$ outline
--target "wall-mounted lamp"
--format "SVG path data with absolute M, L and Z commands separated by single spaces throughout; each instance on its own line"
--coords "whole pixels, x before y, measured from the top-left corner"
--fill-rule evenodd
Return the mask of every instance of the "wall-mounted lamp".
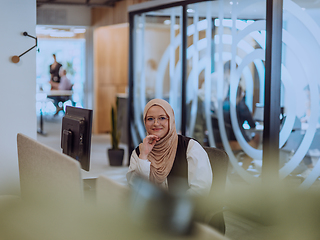
M 35 45 L 23 53 L 18 56 L 16 55 L 11 58 L 11 61 L 14 63 L 18 63 L 20 61 L 20 57 L 22 56 L 34 48 L 37 47 L 37 38 L 30 35 L 26 32 L 23 32 L 23 35 L 26 36 L 30 37 L 34 39 L 35 39 Z

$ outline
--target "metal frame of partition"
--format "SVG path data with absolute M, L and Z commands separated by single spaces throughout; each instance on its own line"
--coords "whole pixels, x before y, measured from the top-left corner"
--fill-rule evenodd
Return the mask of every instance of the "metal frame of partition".
M 282 28 L 282 23 L 283 19 L 282 15 L 283 11 L 283 0 L 267 0 L 266 3 L 266 46 L 266 58 L 265 65 L 266 69 L 265 82 L 265 96 L 264 119 L 263 144 L 263 156 L 262 179 L 265 183 L 270 183 L 270 181 L 274 181 L 279 179 L 279 142 L 280 120 L 279 118 L 280 114 L 280 99 L 281 77 Z
M 187 51 L 186 53 L 187 47 L 187 15 L 186 13 L 187 9 L 187 5 L 183 5 L 182 12 L 183 10 L 182 19 L 182 98 L 181 125 L 181 131 L 182 135 L 185 135 L 186 129 L 186 103 L 186 89 L 187 69 Z
M 267 34 L 266 45 L 266 56 L 265 67 L 266 71 L 265 80 L 265 97 L 264 120 L 263 143 L 263 157 L 262 178 L 263 182 L 277 181 L 279 173 L 279 139 L 280 119 L 279 120 L 280 109 L 281 66 L 282 32 L 282 22 L 283 0 L 266 0 L 266 30 Z M 181 85 L 182 93 L 181 130 L 184 135 L 186 131 L 186 92 L 187 62 L 186 58 L 187 40 L 186 32 L 187 28 L 187 5 L 200 2 L 204 2 L 208 0 L 201 1 L 197 0 L 157 0 L 134 5 L 128 7 L 129 21 L 129 84 L 128 107 L 128 140 L 129 160 L 131 151 L 135 148 L 132 146 L 131 123 L 133 112 L 133 88 L 134 84 L 133 80 L 134 32 L 134 15 L 178 6 L 182 6 L 182 86 Z

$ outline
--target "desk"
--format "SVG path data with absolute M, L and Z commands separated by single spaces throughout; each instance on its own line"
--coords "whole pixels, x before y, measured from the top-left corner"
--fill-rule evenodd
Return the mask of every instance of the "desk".
M 36 101 L 41 103 L 40 114 L 40 126 L 37 132 L 38 133 L 45 136 L 46 134 L 43 129 L 43 106 L 42 106 L 44 103 L 51 102 L 53 103 L 54 101 L 55 100 L 49 97 L 58 97 L 64 98 L 66 99 L 62 99 L 66 101 L 70 99 L 73 94 L 73 91 L 69 90 L 52 90 L 47 92 L 45 91 L 38 91 L 36 95 Z
M 127 185 L 126 174 L 129 168 L 126 161 L 128 154 L 127 145 L 121 143 L 119 146 L 125 150 L 123 165 L 121 166 L 110 166 L 107 153 L 107 149 L 112 145 L 106 144 L 107 141 L 111 141 L 107 135 L 98 135 L 100 134 L 94 135 L 93 133 L 91 141 L 92 147 L 90 157 L 90 171 L 81 170 L 82 178 L 85 180 L 95 179 L 102 175 L 106 176 L 123 185 Z
M 256 122 L 256 126 L 253 128 L 251 128 L 245 129 L 245 132 L 249 138 L 249 139 L 253 140 L 256 136 L 260 139 L 256 139 L 255 142 L 257 142 L 258 146 L 259 146 L 262 144 L 263 140 L 263 135 L 264 125 L 260 123 Z
M 82 169 L 81 170 L 82 178 L 83 180 L 96 179 L 101 175 L 105 176 L 122 185 L 128 185 L 127 183 L 126 174 L 128 171 L 129 167 L 127 166 L 121 166 L 117 167 L 113 166 L 108 166 L 106 165 L 102 167 L 98 168 L 93 167 L 94 163 L 92 161 L 91 164 L 91 168 L 89 172 Z
M 72 100 L 73 91 L 69 90 L 52 90 L 46 93 L 48 99 L 49 98 L 50 98 L 54 100 L 54 104 L 56 107 L 56 108 L 60 108 L 59 110 L 57 109 L 56 115 L 60 110 L 63 110 L 63 105 L 65 101 L 71 100 L 72 102 L 73 107 L 74 105 L 74 104 Z M 61 108 L 59 105 L 59 104 L 61 101 L 62 105 Z
M 73 95 L 73 91 L 71 90 L 52 90 L 48 92 L 43 92 L 45 93 L 47 97 L 59 96 L 63 97 L 65 96 L 67 97 L 71 97 Z
M 56 116 L 60 111 L 64 111 L 64 103 L 69 100 L 71 100 L 72 104 L 73 107 L 75 104 L 72 100 L 73 91 L 69 90 L 50 90 L 52 91 L 45 93 L 47 94 L 47 98 L 53 99 L 55 107 L 56 107 L 56 113 L 53 115 Z M 61 102 L 61 106 L 60 104 Z
M 250 132 L 250 133 L 253 132 L 258 133 L 263 132 L 264 126 L 263 124 L 256 124 L 256 127 L 254 128 L 250 128 L 250 127 L 245 129 L 245 131 Z

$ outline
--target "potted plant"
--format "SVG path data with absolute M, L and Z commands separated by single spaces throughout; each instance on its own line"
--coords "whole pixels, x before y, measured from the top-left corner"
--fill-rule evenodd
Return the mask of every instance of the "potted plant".
M 124 149 L 120 148 L 119 147 L 120 136 L 120 132 L 118 132 L 117 125 L 117 111 L 115 107 L 113 106 L 112 105 L 111 114 L 111 124 L 112 122 L 111 136 L 112 148 L 108 149 L 108 155 L 110 166 L 122 166 L 124 154 Z

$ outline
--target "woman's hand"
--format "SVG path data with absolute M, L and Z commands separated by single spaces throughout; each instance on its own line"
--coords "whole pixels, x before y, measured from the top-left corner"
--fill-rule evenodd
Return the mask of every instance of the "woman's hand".
M 145 137 L 141 146 L 139 158 L 142 159 L 147 159 L 148 154 L 149 154 L 156 143 L 156 142 L 160 140 L 160 138 L 158 136 L 154 135 L 149 135 Z
M 50 82 L 48 83 L 50 83 L 52 88 L 50 89 L 53 90 L 59 90 L 59 83 L 55 82 L 54 83 L 51 79 Z

